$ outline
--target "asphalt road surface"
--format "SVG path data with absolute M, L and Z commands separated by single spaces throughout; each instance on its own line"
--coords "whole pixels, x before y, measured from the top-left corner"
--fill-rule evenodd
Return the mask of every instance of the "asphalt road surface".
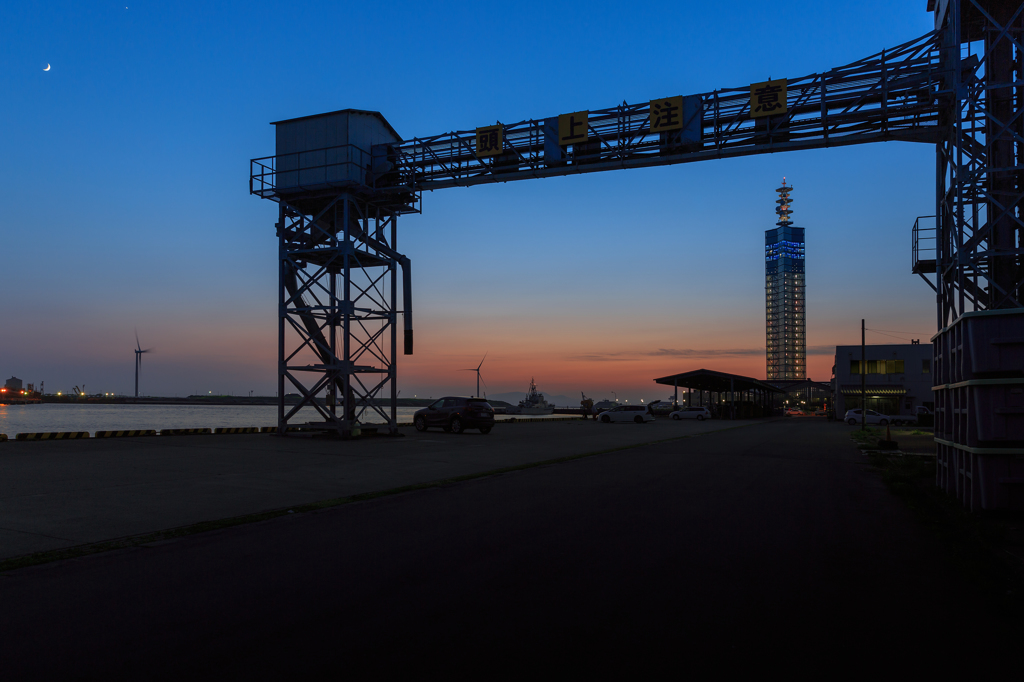
M 939 666 L 983 641 L 988 655 L 1008 645 L 1005 626 L 950 565 L 944 551 L 884 487 L 849 441 L 848 430 L 824 422 L 779 421 L 651 445 L 184 538 L 180 540 L 0 574 L 0 675 L 3 679 L 88 677 L 151 678 L 293 678 L 312 674 L 427 677 L 442 673 L 479 677 L 598 673 L 658 667 L 681 673 L 777 665 L 792 671 L 833 673 L 889 660 Z

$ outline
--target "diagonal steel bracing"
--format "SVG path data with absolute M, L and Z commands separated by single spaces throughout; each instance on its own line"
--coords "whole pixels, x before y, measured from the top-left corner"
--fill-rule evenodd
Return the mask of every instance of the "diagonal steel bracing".
M 1021 236 L 1024 225 L 1020 213 L 1024 192 L 1024 115 L 1021 66 L 1024 61 L 1024 5 L 1018 2 L 983 2 L 979 0 L 952 0 L 940 32 L 943 90 L 954 94 L 949 106 L 943 112 L 943 138 L 937 145 L 937 196 L 938 234 L 936 260 L 937 326 L 944 329 L 966 312 L 1024 307 Z
M 279 432 L 293 426 L 332 430 L 344 436 L 351 434 L 368 411 L 377 415 L 392 433 L 397 431 L 396 404 L 397 272 L 402 257 L 395 250 L 397 212 L 389 212 L 352 193 L 339 193 L 318 207 L 318 211 L 306 213 L 283 199 L 279 206 L 279 250 L 281 281 L 279 307 Z M 387 410 L 381 406 L 381 399 L 391 400 Z M 288 393 L 295 395 L 296 401 L 285 400 Z
M 396 146 L 397 160 L 408 186 L 421 190 L 618 169 L 691 162 L 704 159 L 892 140 L 902 140 L 934 143 L 941 137 L 938 102 L 943 95 L 939 49 L 941 32 L 937 31 L 831 71 L 788 80 L 788 112 L 764 123 L 750 117 L 750 87 L 728 88 L 698 95 L 699 135 L 682 143 L 671 142 L 663 133 L 651 132 L 650 104 L 625 104 L 589 111 L 589 144 L 567 151 L 563 159 L 545 154 L 545 139 L 552 133 L 543 118 L 502 125 L 503 154 L 480 158 L 474 153 L 475 130 L 462 130 L 409 141 Z

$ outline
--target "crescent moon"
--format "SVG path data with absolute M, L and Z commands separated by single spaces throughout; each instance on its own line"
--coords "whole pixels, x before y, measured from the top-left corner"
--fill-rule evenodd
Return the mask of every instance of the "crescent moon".
M 51 68 L 49 62 L 43 70 L 45 71 L 49 71 L 50 69 Z

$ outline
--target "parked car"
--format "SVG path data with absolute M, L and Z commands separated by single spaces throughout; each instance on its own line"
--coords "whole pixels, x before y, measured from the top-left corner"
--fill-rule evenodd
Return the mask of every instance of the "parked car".
M 494 409 L 485 399 L 469 397 L 444 397 L 415 413 L 413 422 L 417 431 L 425 431 L 431 427 L 440 427 L 445 431 L 458 434 L 467 429 L 477 429 L 484 434 L 488 434 L 494 426 Z
M 893 425 L 903 425 L 923 423 L 927 425 L 932 425 L 933 414 L 925 406 L 917 406 L 912 414 L 906 415 L 895 415 L 889 416 L 889 423 Z
M 890 424 L 896 425 L 902 422 L 900 418 L 879 413 L 872 410 L 867 410 L 865 421 L 868 424 L 876 424 L 884 426 Z M 861 409 L 855 409 L 846 411 L 844 419 L 849 425 L 857 425 L 861 423 Z
M 802 410 L 795 408 L 787 408 L 784 413 L 787 416 L 805 416 L 805 414 Z
M 826 412 L 823 408 L 814 409 L 813 416 L 826 416 Z
M 599 416 L 599 420 L 603 423 L 620 422 L 633 422 L 640 424 L 647 422 L 654 421 L 655 417 L 648 411 L 647 407 L 640 405 L 620 405 L 604 412 Z
M 658 400 L 648 404 L 649 409 L 657 416 L 666 416 L 676 410 L 675 403 L 668 401 L 662 401 Z
M 929 425 L 933 424 L 934 415 L 930 409 L 925 406 L 919 405 L 914 408 L 913 414 L 900 417 L 902 423 L 909 424 L 920 424 Z
M 707 407 L 687 407 L 674 412 L 669 415 L 671 419 L 675 420 L 686 419 L 696 419 L 700 421 L 711 418 L 711 414 Z

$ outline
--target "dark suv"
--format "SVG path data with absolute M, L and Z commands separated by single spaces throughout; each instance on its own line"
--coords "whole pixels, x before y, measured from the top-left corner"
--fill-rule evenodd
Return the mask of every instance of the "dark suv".
M 453 433 L 460 433 L 468 428 L 479 429 L 481 433 L 486 434 L 490 432 L 495 422 L 493 409 L 484 398 L 444 397 L 425 408 L 417 411 L 414 416 L 414 426 L 419 431 L 424 431 L 430 427 L 440 427 Z

